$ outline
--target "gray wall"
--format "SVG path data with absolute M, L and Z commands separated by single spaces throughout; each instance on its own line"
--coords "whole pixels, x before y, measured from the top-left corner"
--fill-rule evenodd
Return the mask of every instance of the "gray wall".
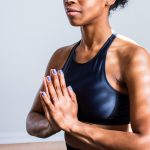
M 47 0 L 42 1 L 40 0 L 0 0 L 0 71 L 0 103 L 1 101 L 0 110 L 0 143 L 9 143 L 28 142 L 35 141 L 58 140 L 63 140 L 63 132 L 57 134 L 47 139 L 41 139 L 29 136 L 25 130 L 25 122 L 27 114 L 29 111 L 33 102 L 35 95 L 41 84 L 44 73 L 48 62 L 53 52 L 59 47 L 70 44 L 80 39 L 80 32 L 79 27 L 72 27 L 69 23 L 63 7 L 63 0 L 53 0 L 55 1 Z M 120 33 L 133 39 L 146 48 L 150 49 L 149 39 L 150 37 L 149 21 L 150 13 L 148 12 L 150 1 L 144 0 L 145 1 L 130 0 L 129 5 L 125 9 L 116 11 L 110 18 L 113 29 L 118 33 Z

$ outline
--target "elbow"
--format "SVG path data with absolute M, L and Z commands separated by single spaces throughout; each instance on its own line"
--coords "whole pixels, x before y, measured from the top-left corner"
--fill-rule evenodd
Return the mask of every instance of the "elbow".
M 29 113 L 26 119 L 26 131 L 29 135 L 34 136 L 34 131 L 32 127 L 32 124 L 30 119 L 30 115 Z
M 51 131 L 50 131 L 48 122 L 44 119 L 39 118 L 39 116 L 34 114 L 35 113 L 29 113 L 26 119 L 26 131 L 29 135 L 41 138 L 47 138 L 51 135 L 50 134 Z
M 31 125 L 28 125 L 27 121 L 26 124 L 26 131 L 29 135 L 34 136 L 35 136 L 35 134 L 34 130 L 31 130 L 33 129 L 29 126 Z
M 34 136 L 38 137 L 37 136 L 37 135 L 39 131 L 38 129 L 37 131 L 37 129 L 36 125 L 37 127 L 36 123 L 33 118 L 33 114 L 31 113 L 30 112 L 27 116 L 26 121 L 26 131 L 29 135 Z
M 44 133 L 44 132 L 36 129 L 35 126 L 32 125 L 32 124 L 28 119 L 27 117 L 26 124 L 26 131 L 30 136 L 34 136 L 40 138 L 46 138 L 49 136 L 45 134 Z

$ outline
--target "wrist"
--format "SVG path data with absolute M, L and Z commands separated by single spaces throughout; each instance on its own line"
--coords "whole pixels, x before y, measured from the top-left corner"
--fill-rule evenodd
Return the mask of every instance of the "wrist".
M 61 125 L 61 129 L 65 132 L 69 133 L 73 133 L 72 132 L 74 129 L 76 125 L 77 127 L 78 121 L 79 120 L 72 120 L 74 121 L 68 120 L 70 121 L 66 121 L 68 122 Z
M 70 126 L 69 133 L 73 134 L 74 132 L 75 134 L 78 129 L 79 127 L 80 129 L 81 123 L 79 120 L 77 120 Z

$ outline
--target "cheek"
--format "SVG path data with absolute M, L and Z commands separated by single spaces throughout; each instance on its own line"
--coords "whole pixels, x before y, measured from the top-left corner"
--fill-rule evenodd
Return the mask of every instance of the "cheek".
M 81 3 L 81 7 L 82 5 L 84 10 L 85 9 L 88 11 L 93 11 L 95 9 L 100 9 L 104 7 L 105 5 L 105 1 L 107 0 L 81 0 L 80 5 Z
M 95 18 L 96 17 L 100 16 L 103 12 L 104 4 L 104 0 L 86 0 L 86 3 L 82 5 L 84 6 L 83 9 L 83 16 L 84 20 L 90 20 Z

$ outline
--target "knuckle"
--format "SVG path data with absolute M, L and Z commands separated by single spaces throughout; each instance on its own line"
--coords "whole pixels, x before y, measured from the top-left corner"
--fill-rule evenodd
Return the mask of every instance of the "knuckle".
M 49 80 L 48 85 L 49 86 L 53 85 L 52 84 Z
M 57 81 L 58 76 L 56 75 L 53 76 L 55 81 L 56 79 Z
M 54 98 L 53 101 L 57 102 L 57 98 Z
M 66 87 L 67 86 L 63 83 L 59 85 L 62 87 L 60 88 L 65 89 Z
M 57 101 L 55 100 L 57 99 L 55 95 L 52 95 L 51 97 L 53 101 Z
M 50 107 L 51 103 L 49 100 L 47 103 Z
M 57 91 L 60 90 L 60 87 L 56 85 L 55 88 Z
M 48 84 L 48 88 L 50 91 L 53 87 L 53 86 L 52 83 Z

